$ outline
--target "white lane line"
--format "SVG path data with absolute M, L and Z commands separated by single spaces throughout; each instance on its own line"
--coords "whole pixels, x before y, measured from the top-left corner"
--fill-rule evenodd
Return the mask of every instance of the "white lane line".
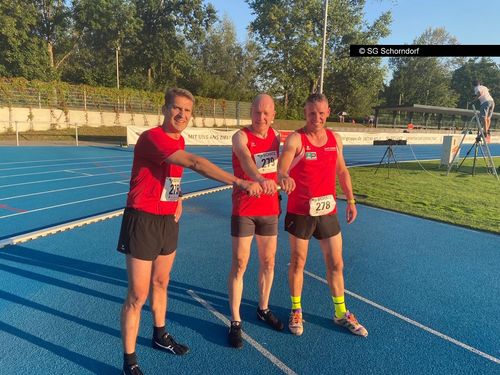
M 30 210 L 25 212 L 21 212 L 13 214 L 8 215 L 0 216 L 0 219 L 2 219 L 10 217 L 17 216 L 21 214 L 28 214 L 30 213 L 42 211 L 54 208 L 62 207 L 81 203 L 103 199 L 116 196 L 123 195 L 127 194 L 127 192 L 123 192 L 121 193 L 113 194 L 109 195 L 101 196 L 93 198 L 65 203 L 57 205 L 50 206 L 37 209 Z
M 80 164 L 88 164 L 93 162 L 100 163 L 109 163 L 114 162 L 118 159 L 123 159 L 132 161 L 131 156 L 120 156 L 116 157 L 106 158 L 104 159 L 116 159 L 107 161 L 105 160 L 94 160 L 100 158 L 90 158 L 68 159 L 53 160 L 37 161 L 13 162 L 4 163 L 0 163 L 1 166 L 5 164 L 9 165 L 18 164 L 24 164 L 28 163 L 30 164 L 50 161 L 51 162 L 57 162 L 69 160 L 81 161 L 83 162 L 67 163 L 61 163 L 49 165 L 31 165 L 24 167 L 4 168 L 0 169 L 0 171 L 14 170 L 34 168 L 43 168 L 55 166 L 77 165 Z
M 129 184 L 128 180 L 124 181 L 114 181 L 87 185 L 83 185 L 75 187 L 64 188 L 45 191 L 38 192 L 27 194 L 20 195 L 7 197 L 3 198 L 0 198 L 0 201 L 3 201 L 13 199 L 28 197 L 32 196 L 48 194 L 64 191 L 79 189 L 84 189 L 86 188 L 100 186 L 114 184 Z
M 96 197 L 83 200 L 69 202 L 57 205 L 50 206 L 16 213 L 2 216 L 0 216 L 0 219 L 8 218 L 9 217 L 18 216 L 22 214 L 30 214 L 30 213 L 42 211 L 54 208 L 57 208 L 81 203 L 91 201 L 112 197 L 120 195 L 125 195 L 129 191 L 125 192 L 114 194 Z M 181 183 L 185 185 L 195 182 L 201 181 L 208 180 L 208 178 L 203 178 L 201 179 L 192 180 Z M 63 190 L 69 190 L 75 188 L 68 188 L 66 189 L 60 189 Z M 123 182 L 124 185 L 128 185 L 128 183 Z M 33 195 L 40 194 L 38 193 L 34 193 Z M 9 198 L 3 198 L 4 200 Z M 118 183 L 116 182 L 110 182 L 113 183 Z
M 270 360 L 272 364 L 276 366 L 286 374 L 293 375 L 297 375 L 294 371 L 287 366 L 280 360 L 251 337 L 243 331 L 242 335 L 244 340 L 248 342 L 251 345 L 265 357 Z M 204 307 L 220 320 L 228 327 L 230 326 L 230 321 L 224 315 L 219 312 L 212 306 L 206 301 L 200 297 L 192 290 L 187 290 L 187 292 L 190 296 Z
M 72 173 L 74 174 L 78 174 L 86 176 L 94 176 L 91 174 L 80 172 L 69 170 L 63 170 L 63 172 Z M 48 172 L 46 173 L 51 173 L 49 172 Z M 56 172 L 57 174 L 57 171 Z
M 479 350 L 442 333 L 426 326 L 422 324 L 385 307 L 355 293 L 345 290 L 345 293 L 370 305 L 402 320 L 436 336 L 460 347 L 471 352 L 491 361 L 495 363 L 500 364 L 500 359 Z M 304 273 L 313 278 L 327 285 L 327 280 L 308 271 L 304 269 Z
M 66 180 L 82 178 L 87 178 L 90 176 L 77 176 L 73 177 L 68 177 L 51 179 L 32 181 L 12 184 L 0 185 L 0 188 L 27 185 L 35 184 L 40 183 L 48 183 L 50 182 Z M 107 173 L 103 173 L 91 175 L 90 177 L 96 177 L 117 174 L 130 174 L 130 168 L 126 169 L 128 170 Z M 191 174 L 197 172 L 190 170 L 188 170 L 183 173 L 186 175 Z M 232 168 L 231 166 L 220 169 L 227 170 Z M 206 180 L 209 178 L 205 178 L 202 180 Z
M 17 177 L 30 176 L 46 174 L 54 174 L 62 172 L 68 172 L 77 173 L 77 171 L 102 169 L 113 170 L 119 167 L 127 167 L 127 170 L 130 171 L 131 162 L 126 164 L 123 164 L 107 166 L 99 165 L 101 166 L 93 166 L 81 168 L 61 169 L 47 171 L 39 172 L 35 172 L 19 174 L 7 175 L 0 176 L 0 178 L 8 178 Z M 60 167 L 64 167 L 67 165 L 63 165 Z M 85 173 L 79 172 L 83 174 Z
M 0 188 L 27 185 L 37 184 L 42 183 L 48 183 L 58 181 L 70 180 L 74 179 L 89 178 L 88 176 L 71 176 L 73 177 L 68 177 L 52 179 L 34 181 L 19 183 L 3 185 L 0 185 Z M 121 172 L 119 171 L 117 172 L 111 172 L 107 173 L 95 174 L 90 177 L 96 177 L 112 175 L 121 174 L 125 172 Z M 130 172 L 129 170 L 126 172 Z

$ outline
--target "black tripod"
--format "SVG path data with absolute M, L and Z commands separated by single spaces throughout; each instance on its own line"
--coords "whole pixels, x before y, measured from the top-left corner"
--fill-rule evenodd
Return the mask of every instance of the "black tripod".
M 499 180 L 495 165 L 488 146 L 486 140 L 482 125 L 479 118 L 479 113 L 476 109 L 474 105 L 472 105 L 473 110 L 474 114 L 472 118 L 464 130 L 462 139 L 457 149 L 457 151 L 454 155 L 448 166 L 447 175 L 448 175 L 450 171 L 462 145 L 464 141 L 466 136 L 469 132 L 471 125 L 475 122 L 477 129 L 477 134 L 474 142 L 467 152 L 465 156 L 457 168 L 457 172 L 462 165 L 473 149 L 474 149 L 474 155 L 472 171 L 472 175 L 475 176 L 475 170 L 478 151 L 478 147 L 481 151 L 481 154 L 485 162 L 487 169 L 487 171 L 493 175 Z
M 390 169 L 391 157 L 393 161 L 397 168 L 400 174 L 399 165 L 395 157 L 395 155 L 392 147 L 392 143 L 388 142 L 387 145 L 388 145 L 381 160 L 380 161 L 374 173 L 376 174 L 379 168 L 385 160 L 386 168 L 387 168 L 388 176 L 389 178 Z
M 481 130 L 479 130 L 476 137 L 475 142 L 473 143 L 460 163 L 457 168 L 457 172 L 458 171 L 469 155 L 474 148 L 474 156 L 472 170 L 472 176 L 476 175 L 475 174 L 476 162 L 478 154 L 478 148 L 480 149 L 481 153 L 486 165 L 488 166 L 488 162 L 484 153 L 483 148 L 483 134 Z

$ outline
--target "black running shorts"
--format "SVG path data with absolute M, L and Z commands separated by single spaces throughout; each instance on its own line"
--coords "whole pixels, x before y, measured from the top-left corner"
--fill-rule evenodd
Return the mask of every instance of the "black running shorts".
M 177 247 L 179 224 L 175 222 L 174 215 L 156 215 L 130 208 L 126 208 L 123 216 L 117 250 L 122 253 L 129 254 L 134 258 L 145 260 L 153 261 L 160 255 L 167 255 L 173 253 Z
M 326 239 L 334 236 L 340 233 L 340 225 L 336 214 L 319 216 L 300 215 L 291 213 L 287 213 L 285 219 L 285 230 L 296 237 L 302 239 L 309 240 L 313 235 L 317 240 Z
M 252 236 L 255 234 L 263 236 L 272 236 L 277 235 L 278 231 L 278 215 L 270 216 L 238 216 L 232 215 L 231 220 L 231 236 L 236 237 L 245 237 Z

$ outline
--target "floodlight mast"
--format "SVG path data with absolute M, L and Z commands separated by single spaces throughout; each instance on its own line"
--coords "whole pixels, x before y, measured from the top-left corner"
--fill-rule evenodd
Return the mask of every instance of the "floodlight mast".
M 328 7 L 328 0 L 324 0 L 324 16 L 323 35 L 322 56 L 321 62 L 320 79 L 319 93 L 323 93 L 324 68 L 325 64 L 325 60 L 326 40 L 327 23 Z

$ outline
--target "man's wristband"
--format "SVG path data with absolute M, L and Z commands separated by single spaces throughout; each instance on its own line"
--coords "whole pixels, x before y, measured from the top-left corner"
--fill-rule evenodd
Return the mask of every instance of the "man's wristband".
M 354 199 L 347 199 L 347 203 L 350 204 L 355 204 L 356 202 L 356 200 Z

